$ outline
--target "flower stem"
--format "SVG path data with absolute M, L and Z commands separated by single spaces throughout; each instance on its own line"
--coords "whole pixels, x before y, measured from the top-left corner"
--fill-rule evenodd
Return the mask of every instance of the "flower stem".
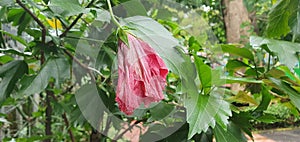
M 114 24 L 116 24 L 120 29 L 121 27 L 120 23 L 116 20 L 116 19 L 113 13 L 113 12 L 110 0 L 107 0 L 108 7 L 109 9 L 110 15 Z

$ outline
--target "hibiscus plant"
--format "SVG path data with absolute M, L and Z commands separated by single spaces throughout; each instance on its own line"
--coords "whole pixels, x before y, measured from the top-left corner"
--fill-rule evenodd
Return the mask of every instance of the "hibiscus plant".
M 251 36 L 248 44 L 220 44 L 211 38 L 211 29 L 201 14 L 191 6 L 184 6 L 174 1 L 156 0 L 116 0 L 112 1 L 90 0 L 1 0 L 0 5 L 0 107 L 0 141 L 128 141 L 196 141 L 211 142 L 215 140 L 219 142 L 242 142 L 253 138 L 252 131 L 255 123 L 274 123 L 279 122 L 275 115 L 267 112 L 270 105 L 279 104 L 289 109 L 294 118 L 299 118 L 300 96 L 299 39 L 298 24 L 292 20 L 299 12 L 299 8 L 286 5 L 284 1 L 280 1 L 271 9 L 267 25 L 266 36 Z M 288 11 L 279 22 L 288 24 L 280 25 L 272 19 L 280 14 L 282 9 Z M 231 89 L 237 84 L 241 85 L 239 89 Z M 289 0 L 298 4 L 295 0 Z

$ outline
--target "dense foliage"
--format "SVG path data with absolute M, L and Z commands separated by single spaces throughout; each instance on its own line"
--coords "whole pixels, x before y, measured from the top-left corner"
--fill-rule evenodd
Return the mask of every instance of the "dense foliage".
M 272 1 L 256 0 L 255 4 L 245 1 L 248 11 L 252 13 L 251 18 L 257 20 L 249 38 L 249 43 L 244 45 L 236 44 L 226 44 L 225 32 L 222 14 L 224 7 L 220 1 L 182 0 L 178 1 L 181 5 L 173 1 L 155 0 L 147 1 L 131 0 L 133 1 L 114 0 L 111 5 L 101 0 L 1 0 L 0 5 L 0 107 L 0 138 L 4 141 L 104 141 L 124 140 L 134 139 L 127 133 L 133 133 L 142 141 L 185 141 L 189 140 L 210 142 L 214 139 L 219 142 L 236 142 L 247 141 L 245 135 L 252 137 L 253 125 L 271 124 L 276 123 L 289 119 L 299 120 L 300 98 L 300 68 L 299 64 L 300 54 L 300 2 L 296 0 L 282 0 Z M 142 106 L 129 116 L 120 111 L 115 99 L 116 95 L 115 91 L 117 78 L 117 48 L 119 39 L 126 42 L 125 32 L 133 34 L 150 45 L 164 61 L 169 70 L 166 80 L 167 84 L 164 94 L 164 100 L 146 107 Z M 239 90 L 230 89 L 230 85 L 240 84 Z M 282 109 L 286 115 L 273 111 Z M 114 14 L 109 9 L 114 5 Z

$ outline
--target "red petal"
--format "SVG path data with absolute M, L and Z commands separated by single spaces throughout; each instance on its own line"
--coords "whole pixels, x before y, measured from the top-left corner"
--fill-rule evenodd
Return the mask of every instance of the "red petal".
M 118 53 L 118 75 L 119 73 L 118 84 L 116 94 L 116 101 L 119 105 L 120 110 L 126 114 L 131 115 L 136 108 L 143 104 L 147 107 L 153 102 L 158 102 L 164 98 L 163 91 L 165 87 L 166 83 L 166 77 L 168 73 L 168 69 L 163 61 L 151 47 L 145 42 L 129 34 L 128 35 L 128 39 L 129 47 L 121 41 L 119 42 Z

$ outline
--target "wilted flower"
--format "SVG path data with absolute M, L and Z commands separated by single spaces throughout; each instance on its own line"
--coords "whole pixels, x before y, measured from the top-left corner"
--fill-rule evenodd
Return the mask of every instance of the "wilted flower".
M 119 105 L 120 110 L 126 114 L 131 115 L 135 109 L 139 107 L 142 103 L 146 108 L 153 102 L 158 102 L 164 98 L 163 91 L 165 87 L 166 83 L 166 77 L 168 73 L 168 69 L 163 61 L 151 47 L 145 42 L 137 38 L 130 34 L 127 34 L 129 47 L 121 40 L 119 40 L 118 53 L 118 82 L 116 94 L 116 101 Z

